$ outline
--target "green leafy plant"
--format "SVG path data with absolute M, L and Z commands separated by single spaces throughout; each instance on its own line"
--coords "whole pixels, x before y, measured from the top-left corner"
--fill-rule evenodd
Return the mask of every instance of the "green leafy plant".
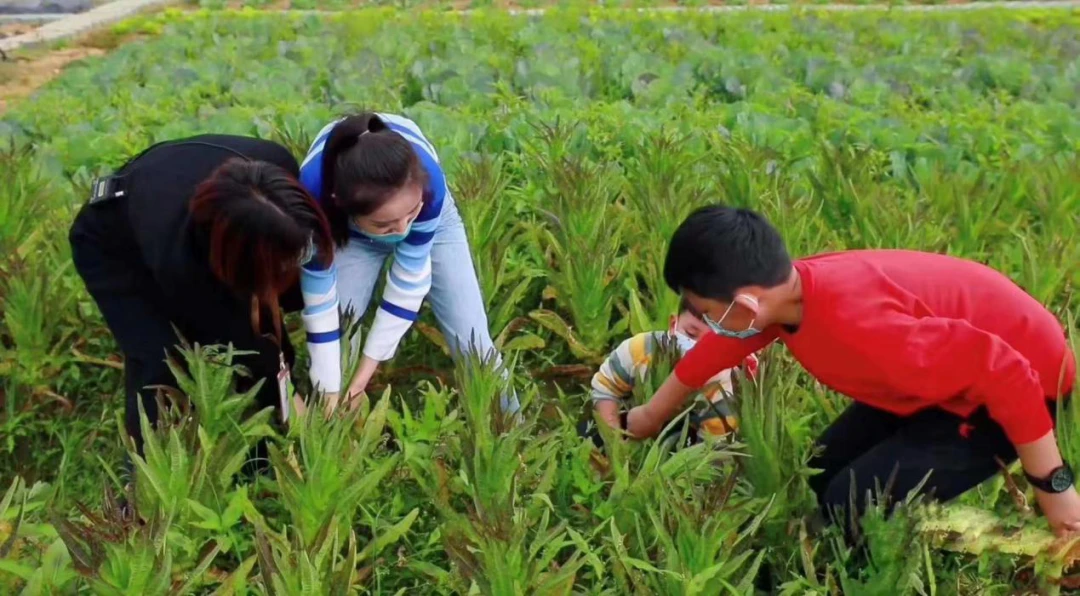
M 473 161 L 466 161 L 454 179 L 454 190 L 465 227 L 469 234 L 473 259 L 497 349 L 501 351 L 524 349 L 541 349 L 546 345 L 542 338 L 527 332 L 521 333 L 521 328 L 530 321 L 518 314 L 522 309 L 522 302 L 529 293 L 535 279 L 544 274 L 526 261 L 526 255 L 519 249 L 527 229 L 520 219 L 522 214 L 516 211 L 509 179 L 503 161 L 483 156 Z
M 755 208 L 777 225 L 794 257 L 850 248 L 914 248 L 971 258 L 1002 271 L 1060 317 L 1072 337 L 1080 246 L 1077 242 L 1080 30 L 1073 11 L 1024 8 L 944 12 L 819 10 L 638 12 L 654 0 L 595 4 L 528 0 L 515 7 L 543 6 L 545 14 L 510 14 L 507 3 L 479 1 L 469 13 L 450 13 L 446 2 L 228 1 L 138 16 L 107 31 L 108 54 L 73 62 L 29 98 L 7 101 L 0 128 L 0 457 L 5 485 L 20 477 L 0 502 L 0 593 L 588 593 L 968 594 L 1075 585 L 1072 545 L 1052 540 L 1014 467 L 946 506 L 868 513 L 860 551 L 838 546 L 836 528 L 820 526 L 806 478 L 814 438 L 846 405 L 778 350 L 734 397 L 741 429 L 729 440 L 673 449 L 670 442 L 627 440 L 605 430 L 603 450 L 577 435 L 576 423 L 588 414 L 587 385 L 599 362 L 629 334 L 664 329 L 679 300 L 662 277 L 671 232 L 694 207 L 717 202 Z M 423 316 L 381 372 L 371 400 L 349 415 L 322 418 L 320 392 L 306 377 L 305 331 L 295 312 L 286 321 L 299 357 L 293 372 L 307 412 L 292 411 L 286 428 L 236 389 L 235 349 L 183 345 L 171 361 L 178 387 L 161 391 L 162 413 L 135 465 L 135 486 L 101 498 L 97 487 L 121 456 L 123 357 L 72 264 L 67 229 L 94 179 L 155 142 L 208 132 L 272 138 L 301 160 L 318 130 L 341 114 L 362 108 L 402 114 L 416 121 L 438 151 L 466 229 L 493 336 L 524 406 L 519 420 L 507 419 L 497 406 L 506 384 L 486 354 L 449 367 L 445 340 Z M 342 370 L 351 379 L 368 311 L 345 314 Z M 648 400 L 673 368 L 676 355 L 661 351 L 628 401 Z M 1076 401 L 1061 405 L 1057 433 L 1067 460 L 1078 458 Z M 680 435 L 685 412 L 666 429 Z M 300 14 L 285 7 L 341 12 Z
M 185 364 L 175 357 L 168 361 L 179 388 L 163 387 L 156 395 L 159 420 L 156 426 L 151 426 L 139 402 L 143 440 L 143 455 L 138 454 L 133 439 L 127 437 L 129 451 L 136 469 L 135 486 L 144 507 L 150 509 L 160 507 L 166 525 L 187 513 L 189 501 L 210 505 L 220 516 L 227 509 L 231 484 L 247 463 L 256 442 L 274 433 L 269 425 L 270 409 L 252 412 L 261 381 L 243 393 L 235 393 L 236 374 L 244 371 L 232 361 L 239 354 L 230 347 L 190 345 L 183 341 L 177 349 Z
M 270 458 L 275 468 L 281 503 L 290 514 L 301 544 L 314 545 L 317 537 L 335 527 L 342 533 L 348 526 L 342 523 L 352 519 L 361 503 L 376 496 L 380 484 L 399 462 L 399 456 L 395 454 L 376 458 L 375 452 L 381 439 L 390 401 L 388 392 L 367 412 L 366 401 L 361 408 L 344 415 L 342 420 L 328 419 L 318 410 L 313 410 L 293 422 L 289 430 L 294 442 L 284 450 L 275 445 L 270 446 Z M 359 437 L 355 436 L 355 427 L 362 421 Z M 347 538 L 339 534 L 338 539 Z
M 591 163 L 573 152 L 575 140 L 572 126 L 543 127 L 538 146 L 529 149 L 531 158 L 542 168 L 552 172 L 553 178 L 549 186 L 541 190 L 545 205 L 546 226 L 536 228 L 537 243 L 544 248 L 551 271 L 552 288 L 570 313 L 570 324 L 558 314 L 547 310 L 535 310 L 530 316 L 567 341 L 571 351 L 576 357 L 595 363 L 602 359 L 601 350 L 622 327 L 611 323 L 618 296 L 618 286 L 612 283 L 622 272 L 621 238 L 624 223 L 611 206 L 618 183 L 617 173 L 602 164 Z

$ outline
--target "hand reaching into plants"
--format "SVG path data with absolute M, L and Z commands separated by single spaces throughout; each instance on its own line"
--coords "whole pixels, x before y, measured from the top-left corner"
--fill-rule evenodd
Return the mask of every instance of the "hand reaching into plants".
M 1060 538 L 1075 532 L 1080 534 L 1080 498 L 1074 485 L 1060 492 L 1049 492 L 1050 486 L 1044 486 L 1045 490 L 1041 490 L 1032 479 L 1032 475 L 1040 479 L 1046 478 L 1056 470 L 1060 470 L 1064 462 L 1053 430 L 1035 441 L 1015 446 L 1024 469 L 1033 485 L 1038 503 L 1049 523 L 1051 530 Z
M 1074 533 L 1080 533 L 1080 498 L 1074 486 L 1061 493 L 1047 493 L 1036 489 L 1036 494 L 1039 505 L 1050 525 L 1051 530 L 1059 537 L 1064 537 Z
M 345 403 L 350 410 L 359 405 L 359 401 L 366 391 L 366 387 L 379 366 L 379 362 L 363 355 L 357 371 L 349 386 L 346 394 Z
M 348 411 L 357 407 L 366 391 L 366 386 L 378 368 L 379 362 L 364 355 L 361 360 L 356 373 L 346 390 L 343 403 Z M 325 393 L 325 412 L 327 416 L 332 415 L 342 403 L 341 396 L 338 392 Z
M 656 436 L 663 428 L 665 424 L 677 414 L 693 390 L 684 384 L 672 372 L 648 402 L 630 409 L 625 429 L 632 438 L 639 440 Z
M 293 406 L 292 406 L 295 413 L 298 417 L 302 417 L 306 412 L 306 405 L 304 400 L 302 396 L 298 393 L 294 393 L 292 398 Z
M 328 392 L 324 394 L 324 407 L 325 413 L 328 417 L 336 410 L 340 397 L 338 392 Z

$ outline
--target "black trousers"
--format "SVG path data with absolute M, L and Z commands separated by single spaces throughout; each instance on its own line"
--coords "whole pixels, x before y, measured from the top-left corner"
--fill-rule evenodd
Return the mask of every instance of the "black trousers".
M 989 415 L 985 408 L 979 408 L 967 419 L 937 408 L 927 409 L 908 417 L 902 417 L 859 403 L 849 406 L 824 432 L 816 443 L 825 450 L 811 460 L 810 467 L 823 470 L 820 474 L 810 477 L 809 482 L 826 517 L 840 523 L 850 519 L 851 491 L 855 491 L 857 515 L 865 513 L 867 492 L 876 500 L 878 485 L 883 491 L 895 469 L 895 478 L 890 490 L 882 495 L 889 499 L 890 508 L 902 500 L 930 474 L 919 495 L 941 502 L 949 501 L 989 479 L 1001 469 L 995 458 L 1009 465 L 1019 457 L 1002 428 Z M 1048 400 L 1046 404 L 1052 418 L 1056 420 L 1056 401 Z M 841 509 L 845 513 L 842 518 L 837 515 Z
M 166 297 L 162 293 L 128 232 L 123 198 L 85 206 L 76 218 L 69 233 L 74 266 L 102 314 L 124 357 L 125 397 L 125 430 L 134 441 L 139 454 L 144 453 L 138 406 L 141 401 L 150 423 L 154 426 L 158 419 L 155 385 L 176 387 L 177 383 L 166 363 L 167 355 L 178 356 L 174 348 L 180 341 L 173 327 L 174 323 L 189 342 L 208 343 L 178 322 Z M 276 378 L 266 378 L 264 388 L 257 396 L 257 408 L 278 407 Z M 282 311 L 302 309 L 302 297 L 298 286 L 281 299 Z M 285 335 L 282 346 L 287 362 L 292 366 L 295 360 L 294 350 Z M 244 392 L 260 379 L 237 376 L 237 389 Z M 260 444 L 251 457 L 260 458 L 265 447 Z

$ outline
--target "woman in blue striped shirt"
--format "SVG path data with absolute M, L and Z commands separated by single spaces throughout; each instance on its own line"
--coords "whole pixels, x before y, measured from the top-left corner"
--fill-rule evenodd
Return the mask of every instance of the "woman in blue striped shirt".
M 301 283 L 305 301 L 304 320 L 312 353 L 313 373 L 328 396 L 328 409 L 337 408 L 341 386 L 347 384 L 347 402 L 361 395 L 380 363 L 392 359 L 404 334 L 416 320 L 422 302 L 428 297 L 441 330 L 455 356 L 470 346 L 486 356 L 494 348 L 464 226 L 447 184 L 435 149 L 412 120 L 392 114 L 366 113 L 333 121 L 319 132 L 301 166 L 301 181 L 322 206 L 330 222 L 336 250 L 332 265 L 324 269 L 316 259 L 302 270 Z M 341 380 L 339 311 L 351 307 L 359 318 L 366 311 L 384 262 L 392 253 L 393 259 L 375 318 L 364 344 L 360 366 L 353 380 Z M 515 413 L 519 407 L 515 397 L 503 398 L 503 408 Z

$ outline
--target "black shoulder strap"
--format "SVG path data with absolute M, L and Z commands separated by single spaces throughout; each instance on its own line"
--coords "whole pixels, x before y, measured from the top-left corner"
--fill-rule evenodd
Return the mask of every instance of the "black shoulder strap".
M 121 170 L 129 166 L 133 166 L 135 170 L 127 171 L 122 174 L 116 174 L 95 178 L 92 184 L 91 195 L 89 203 L 93 204 L 112 199 L 123 197 L 126 193 L 126 180 L 137 169 L 136 162 L 150 151 L 167 143 L 173 143 L 172 146 L 193 145 L 202 145 L 233 153 L 242 158 L 251 161 L 250 157 L 235 149 L 226 146 L 204 141 L 185 140 L 183 141 L 163 141 L 150 146 L 125 163 Z

